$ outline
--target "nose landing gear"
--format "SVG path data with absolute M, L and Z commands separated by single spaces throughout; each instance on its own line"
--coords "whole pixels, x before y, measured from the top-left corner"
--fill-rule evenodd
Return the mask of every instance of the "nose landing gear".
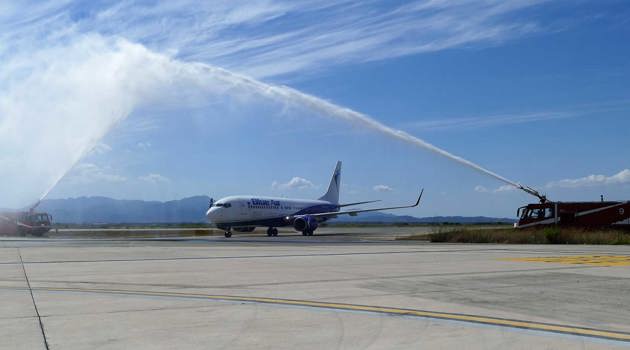
M 226 230 L 224 233 L 225 238 L 229 238 L 233 235 L 232 234 L 230 230 Z

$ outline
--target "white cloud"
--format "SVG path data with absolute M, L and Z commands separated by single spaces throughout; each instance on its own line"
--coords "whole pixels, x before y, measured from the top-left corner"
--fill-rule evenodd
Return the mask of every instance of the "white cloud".
M 509 185 L 503 185 L 493 189 L 488 189 L 487 187 L 480 185 L 479 185 L 474 188 L 474 191 L 481 193 L 502 193 L 511 192 L 515 190 L 517 189 L 513 186 Z
M 374 191 L 379 192 L 389 192 L 393 191 L 393 188 L 387 185 L 379 184 L 380 185 L 375 185 L 373 188 Z
M 72 183 L 81 183 L 86 184 L 100 182 L 124 182 L 128 179 L 121 175 L 114 173 L 109 166 L 102 167 L 92 163 L 78 163 L 63 180 Z
M 286 183 L 280 183 L 275 180 L 272 184 L 272 188 L 275 189 L 282 190 L 305 189 L 311 189 L 316 187 L 312 182 L 304 178 L 300 177 L 294 177 Z
M 517 188 L 511 185 L 502 185 L 494 190 L 495 193 L 508 192 L 512 192 L 516 190 Z
M 630 169 L 624 169 L 618 173 L 610 176 L 602 175 L 590 175 L 585 177 L 573 179 L 565 179 L 548 183 L 547 188 L 576 188 L 598 186 L 609 185 L 630 184 Z
M 490 191 L 485 187 L 481 185 L 479 185 L 474 188 L 474 189 L 476 192 L 485 193 Z
M 142 181 L 148 182 L 154 184 L 161 183 L 170 182 L 169 178 L 160 174 L 154 173 L 150 173 L 148 174 L 143 176 L 139 176 L 138 179 Z

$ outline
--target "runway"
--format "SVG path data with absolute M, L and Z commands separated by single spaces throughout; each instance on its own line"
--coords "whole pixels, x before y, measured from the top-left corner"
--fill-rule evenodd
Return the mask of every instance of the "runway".
M 198 237 L 93 238 L 89 235 L 67 237 L 0 239 L 0 338 L 1 349 L 102 349 L 313 348 L 448 348 L 495 349 L 564 348 L 606 349 L 630 347 L 630 268 L 622 264 L 630 254 L 628 247 L 612 246 L 455 245 L 391 240 L 397 235 L 411 233 L 359 228 L 338 232 L 328 227 L 321 236 L 307 237 L 293 234 L 274 237 L 246 234 L 227 239 L 218 236 Z

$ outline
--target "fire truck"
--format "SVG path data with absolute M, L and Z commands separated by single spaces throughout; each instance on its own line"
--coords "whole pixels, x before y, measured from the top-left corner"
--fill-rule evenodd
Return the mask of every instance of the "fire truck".
M 615 224 L 622 224 L 630 222 L 630 201 L 604 201 L 602 196 L 602 201 L 584 202 L 571 202 L 549 201 L 546 197 L 530 187 L 520 186 L 520 189 L 539 198 L 540 202 L 535 204 L 529 204 L 518 209 L 517 214 L 518 222 L 514 224 L 515 228 L 525 228 L 537 226 L 554 225 L 588 227 L 602 227 L 611 226 Z
M 24 236 L 28 234 L 35 236 L 42 236 L 50 230 L 52 226 L 52 216 L 44 212 L 36 212 L 35 209 L 39 203 L 37 203 L 27 211 L 14 211 L 0 212 L 0 235 L 15 235 Z

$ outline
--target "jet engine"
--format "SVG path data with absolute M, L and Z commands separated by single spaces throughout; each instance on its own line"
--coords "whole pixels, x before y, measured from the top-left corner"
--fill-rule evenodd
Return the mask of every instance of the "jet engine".
M 311 232 L 315 230 L 318 226 L 318 222 L 317 220 L 314 216 L 308 215 L 303 215 L 305 216 L 300 216 L 295 218 L 293 224 L 296 231 L 307 232 Z

